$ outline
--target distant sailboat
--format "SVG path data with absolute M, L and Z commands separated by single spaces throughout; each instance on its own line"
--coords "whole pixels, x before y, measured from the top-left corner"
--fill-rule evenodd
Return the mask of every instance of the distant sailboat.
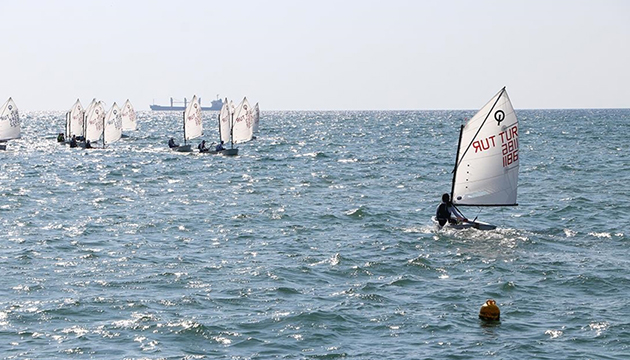
M 9 98 L 0 109 L 0 150 L 6 150 L 7 142 L 8 140 L 20 138 L 21 132 L 19 113 L 16 105 L 12 98 Z
M 121 139 L 123 126 L 122 123 L 122 116 L 121 111 L 115 101 L 111 107 L 104 119 L 102 138 L 103 140 L 103 148 L 107 145 L 115 142 Z
M 182 152 L 192 152 L 192 146 L 186 142 L 201 136 L 203 132 L 201 107 L 199 103 L 196 94 L 188 105 L 183 113 L 184 141 L 184 145 L 179 146 L 172 148 L 172 150 Z
M 68 143 L 73 135 L 78 136 L 82 136 L 84 132 L 84 109 L 81 104 L 79 99 L 78 99 L 71 108 L 66 114 L 66 122 L 65 141 Z
M 233 133 L 233 112 L 232 103 L 226 98 L 220 111 L 219 116 L 219 126 L 220 140 L 225 144 L 230 143 L 230 147 L 220 152 L 223 153 L 221 154 L 231 156 L 238 155 L 238 148 L 234 148 Z
M 461 128 L 453 176 L 451 195 L 452 204 L 456 206 L 516 206 L 518 182 L 519 162 L 518 121 L 507 93 L 504 87 Z M 493 229 L 497 226 L 473 220 L 449 226 L 457 228 L 467 228 L 472 227 L 484 230 Z
M 128 98 L 121 108 L 122 118 L 122 131 L 135 131 L 137 128 L 136 113 L 129 99 Z M 123 138 L 127 136 L 123 134 Z
M 85 114 L 84 133 L 83 137 L 85 142 L 89 141 L 92 143 L 97 141 L 101 138 L 103 131 L 104 127 L 105 113 L 103 105 L 101 101 L 93 100 L 93 103 L 89 106 L 90 111 Z
M 246 96 L 236 108 L 233 115 L 232 136 L 234 143 L 243 143 L 252 140 L 253 136 L 253 110 L 250 105 Z

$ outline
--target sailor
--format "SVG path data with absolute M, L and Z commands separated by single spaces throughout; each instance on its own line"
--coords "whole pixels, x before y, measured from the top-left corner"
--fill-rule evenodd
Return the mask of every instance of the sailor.
M 441 204 L 437 207 L 436 214 L 436 218 L 440 226 L 444 226 L 448 222 L 451 224 L 456 224 L 460 222 L 466 222 L 468 221 L 455 207 L 450 200 L 450 197 L 448 193 L 442 194 L 442 200 Z
M 210 150 L 204 145 L 206 144 L 205 140 L 201 140 L 203 141 L 198 145 L 199 152 L 206 152 Z
M 87 140 L 85 146 L 86 149 L 91 149 L 92 147 L 90 141 L 91 140 Z
M 70 147 L 73 148 L 77 147 L 77 144 L 76 135 L 73 135 L 70 141 Z
M 64 133 L 59 133 L 57 139 L 58 142 L 65 142 L 65 140 Z
M 226 149 L 223 147 L 224 141 L 220 141 L 220 143 L 216 145 L 215 151 L 219 152 L 221 151 Z
M 179 145 L 175 143 L 174 139 L 172 136 L 169 140 L 168 144 L 170 148 L 178 147 Z

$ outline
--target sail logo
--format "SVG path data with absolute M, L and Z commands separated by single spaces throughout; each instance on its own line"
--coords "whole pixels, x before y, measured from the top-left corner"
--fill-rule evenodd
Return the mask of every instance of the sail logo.
M 500 110 L 497 110 L 494 115 L 494 117 L 497 122 L 497 126 L 500 126 L 501 122 L 505 119 L 505 115 L 504 111 Z

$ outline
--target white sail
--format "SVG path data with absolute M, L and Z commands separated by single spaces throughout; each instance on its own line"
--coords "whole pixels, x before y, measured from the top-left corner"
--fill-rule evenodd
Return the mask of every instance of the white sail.
M 184 133 L 185 140 L 193 139 L 201 136 L 203 131 L 202 122 L 202 116 L 201 107 L 195 94 L 190 103 L 188 103 L 184 113 Z
M 518 122 L 513 107 L 504 87 L 478 112 L 461 129 L 459 148 L 457 156 L 452 193 L 452 202 L 458 205 L 491 206 L 516 205 L 519 165 Z
M 253 111 L 249 104 L 248 99 L 247 101 L 246 96 L 236 108 L 234 113 L 232 131 L 233 132 L 232 137 L 234 143 L 240 143 L 250 141 L 253 137 Z
M 81 104 L 79 99 L 78 99 L 71 108 L 66 115 L 66 138 L 69 140 L 72 135 L 80 136 L 83 135 L 84 129 L 84 110 Z
M 259 127 L 260 112 L 258 103 L 256 103 L 254 107 L 253 114 L 253 131 L 254 133 L 258 133 Z
M 86 115 L 93 109 L 97 102 L 95 97 L 93 99 L 85 110 L 84 114 Z
M 230 142 L 231 124 L 231 112 L 227 97 L 220 111 L 219 116 L 219 120 L 220 140 L 226 143 Z
M 105 112 L 103 107 L 102 102 L 98 101 L 92 107 L 89 113 L 86 114 L 85 123 L 85 133 L 84 135 L 86 140 L 90 140 L 91 142 L 98 141 L 101 135 L 102 135 L 105 116 Z
M 5 141 L 7 140 L 19 138 L 21 134 L 20 120 L 19 115 L 18 109 L 14 101 L 10 97 L 0 109 L 0 141 Z
M 122 114 L 122 127 L 124 131 L 132 131 L 136 130 L 137 126 L 136 121 L 136 114 L 131 102 L 127 99 L 123 106 L 121 110 Z
M 103 139 L 103 143 L 104 145 L 112 143 L 121 139 L 122 135 L 122 116 L 121 111 L 115 101 L 112 106 L 108 112 L 104 120 Z

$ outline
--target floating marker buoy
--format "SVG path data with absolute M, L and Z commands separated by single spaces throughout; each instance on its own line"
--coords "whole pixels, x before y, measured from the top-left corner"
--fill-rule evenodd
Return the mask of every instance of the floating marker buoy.
M 495 301 L 489 298 L 482 306 L 480 310 L 479 317 L 480 319 L 488 321 L 500 321 L 500 310 Z

